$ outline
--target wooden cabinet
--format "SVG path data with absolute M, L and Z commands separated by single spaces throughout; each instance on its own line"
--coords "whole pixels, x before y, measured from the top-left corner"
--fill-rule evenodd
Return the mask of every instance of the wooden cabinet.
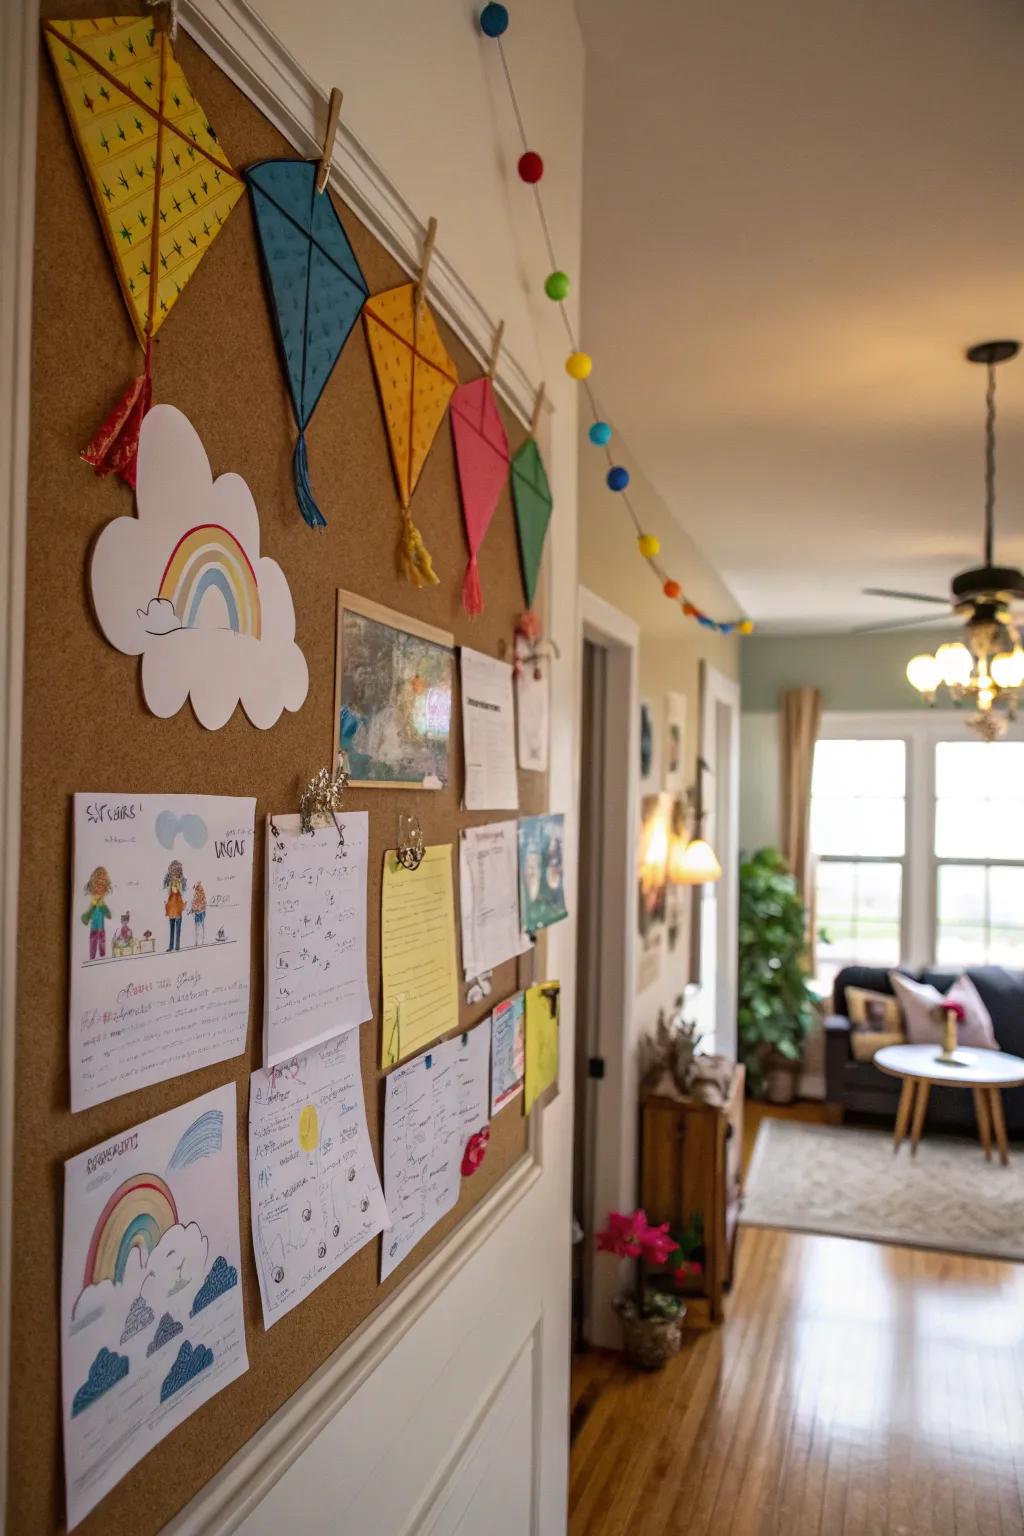
M 744 1069 L 741 1064 L 736 1071 L 726 1105 L 719 1109 L 694 1100 L 648 1095 L 641 1099 L 641 1202 L 651 1223 L 670 1222 L 673 1228 L 684 1228 L 696 1213 L 702 1217 L 705 1249 L 703 1275 L 689 1279 L 684 1290 L 695 1321 L 700 1321 L 702 1312 L 714 1323 L 723 1317 L 723 1298 L 732 1281 L 737 1226 L 742 1197 L 742 1172 Z

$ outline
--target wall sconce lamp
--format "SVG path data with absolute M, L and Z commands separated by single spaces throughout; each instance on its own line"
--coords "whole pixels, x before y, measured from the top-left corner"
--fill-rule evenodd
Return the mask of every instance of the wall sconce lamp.
M 668 881 L 674 885 L 701 885 L 717 881 L 723 872 L 712 845 L 700 834 L 704 816 L 702 797 L 703 776 L 709 766 L 703 758 L 699 758 L 696 784 L 687 790 L 685 796 L 676 801 L 668 861 Z

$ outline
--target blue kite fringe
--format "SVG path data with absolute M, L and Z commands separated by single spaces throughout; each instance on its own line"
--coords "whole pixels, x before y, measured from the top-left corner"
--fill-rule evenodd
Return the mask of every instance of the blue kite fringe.
M 310 485 L 307 454 L 304 433 L 299 434 L 293 456 L 293 470 L 297 500 L 304 519 L 308 526 L 315 529 L 326 529 L 327 523 L 317 504 Z

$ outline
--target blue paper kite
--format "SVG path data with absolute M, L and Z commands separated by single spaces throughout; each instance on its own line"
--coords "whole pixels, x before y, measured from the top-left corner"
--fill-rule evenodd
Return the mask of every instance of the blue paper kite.
M 296 493 L 302 514 L 310 528 L 327 526 L 310 487 L 304 432 L 367 297 L 368 287 L 328 192 L 316 192 L 317 163 L 290 159 L 260 161 L 246 170 L 268 291 L 299 434 L 293 458 Z

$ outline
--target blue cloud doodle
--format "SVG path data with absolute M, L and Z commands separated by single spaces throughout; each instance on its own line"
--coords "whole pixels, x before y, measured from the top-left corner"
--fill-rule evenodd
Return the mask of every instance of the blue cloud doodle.
M 177 1170 L 188 1166 L 201 1159 L 221 1152 L 223 1141 L 223 1112 L 219 1110 L 209 1110 L 200 1115 L 187 1129 L 178 1141 L 168 1165 L 170 1170 Z
M 194 1317 L 221 1295 L 236 1285 L 238 1280 L 237 1268 L 228 1264 L 224 1256 L 218 1256 L 198 1291 L 193 1302 L 190 1315 Z
M 208 839 L 208 831 L 205 821 L 198 814 L 188 813 L 180 816 L 169 810 L 163 810 L 156 818 L 155 830 L 158 841 L 166 850 L 171 850 L 179 833 L 193 850 L 197 850 L 203 847 Z
M 155 1320 L 155 1314 L 143 1297 L 139 1295 L 133 1301 L 128 1312 L 120 1340 L 120 1345 L 125 1345 L 132 1337 L 148 1328 Z
M 194 1347 L 186 1340 L 180 1347 L 176 1360 L 161 1385 L 159 1401 L 163 1402 L 212 1364 L 214 1357 L 212 1351 L 201 1343 Z
M 113 1352 L 102 1346 L 89 1369 L 86 1382 L 75 1392 L 72 1402 L 71 1416 L 75 1417 L 87 1408 L 125 1376 L 129 1370 L 129 1358 Z
M 151 1356 L 171 1339 L 183 1330 L 183 1325 L 171 1316 L 170 1312 L 164 1312 L 158 1324 L 153 1337 L 149 1343 L 146 1351 L 147 1357 Z

